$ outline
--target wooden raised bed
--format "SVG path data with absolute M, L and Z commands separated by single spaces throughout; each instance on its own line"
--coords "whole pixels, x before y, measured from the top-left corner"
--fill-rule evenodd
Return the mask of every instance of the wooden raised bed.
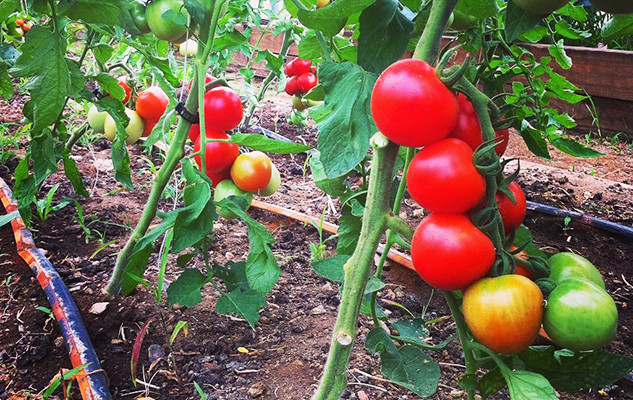
M 600 128 L 603 133 L 613 133 L 622 132 L 633 137 L 633 51 L 628 51 L 579 47 L 567 47 L 566 52 L 572 58 L 573 64 L 572 68 L 568 70 L 563 70 L 554 63 L 550 64 L 555 71 L 566 77 L 569 81 L 589 94 L 592 99 L 573 105 L 557 101 L 552 103 L 554 107 L 564 110 L 574 117 L 580 129 L 584 131 L 597 131 L 594 121 L 594 105 L 600 122 Z M 275 37 L 266 32 L 260 43 L 260 48 L 276 53 L 281 49 L 282 35 Z M 534 54 L 537 59 L 545 56 L 550 57 L 547 45 L 533 44 L 522 45 Z M 252 63 L 257 76 L 263 77 L 267 75 L 265 63 Z M 261 36 L 261 31 L 255 28 L 249 42 L 255 45 Z M 288 59 L 295 58 L 298 54 L 298 48 L 293 44 L 288 51 Z M 241 54 L 236 54 L 235 59 L 238 64 L 245 65 L 247 58 Z M 457 55 L 457 60 L 464 59 L 465 53 Z

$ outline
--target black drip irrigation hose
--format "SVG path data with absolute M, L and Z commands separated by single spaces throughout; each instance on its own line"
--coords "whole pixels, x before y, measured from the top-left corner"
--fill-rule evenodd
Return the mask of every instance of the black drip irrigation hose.
M 533 211 L 563 218 L 570 218 L 583 224 L 623 236 L 627 238 L 633 239 L 633 227 L 629 227 L 599 218 L 586 215 L 575 211 L 571 211 L 531 201 L 527 201 L 527 209 Z M 292 143 L 293 141 L 275 132 L 259 126 L 252 126 L 253 129 L 266 136 L 273 139 Z M 316 149 L 311 149 L 307 154 L 311 154 Z

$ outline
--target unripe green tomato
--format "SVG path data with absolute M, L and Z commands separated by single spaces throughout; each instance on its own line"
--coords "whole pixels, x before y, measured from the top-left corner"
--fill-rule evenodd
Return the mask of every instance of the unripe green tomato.
M 522 9 L 536 15 L 546 15 L 551 13 L 561 8 L 571 0 L 511 0 Z
M 548 259 L 548 264 L 550 268 L 550 278 L 554 283 L 559 284 L 567 279 L 576 278 L 585 279 L 597 285 L 605 290 L 605 285 L 602 276 L 595 266 L 587 259 L 579 255 L 568 252 L 562 252 L 553 255 Z
M 198 51 L 198 42 L 194 39 L 190 39 L 180 44 L 179 49 L 179 53 L 183 56 L 187 55 L 189 57 L 195 57 Z
M 292 103 L 294 108 L 300 111 L 307 109 L 307 107 L 304 103 L 303 105 L 302 99 L 301 97 L 297 95 L 293 95 L 292 98 Z
M 90 127 L 96 132 L 100 133 L 104 133 L 104 127 L 106 118 L 109 114 L 105 111 L 99 112 L 96 106 L 92 105 L 89 110 L 87 116 L 87 121 Z
M 146 15 L 146 8 L 144 4 L 139 2 L 135 0 L 131 0 L 129 4 L 129 13 L 135 26 L 142 34 L 146 34 L 151 31 L 147 22 Z
M 566 348 L 577 351 L 583 351 L 599 349 L 611 341 L 616 336 L 618 321 L 618 312 L 615 302 L 608 293 L 596 285 L 584 279 L 567 279 L 557 286 L 549 295 L 543 318 L 543 326 L 545 331 L 554 343 Z
M 125 142 L 129 145 L 138 141 L 142 134 L 144 129 L 144 123 L 141 117 L 136 112 L 126 108 L 125 112 L 130 121 L 126 127 L 125 130 L 128 135 Z M 106 117 L 104 127 L 104 135 L 108 140 L 113 141 L 116 135 L 117 129 L 114 119 L 108 114 Z
M 449 24 L 450 28 L 456 31 L 462 31 L 466 30 L 472 26 L 477 22 L 477 18 L 473 16 L 464 13 L 456 10 L 454 10 L 453 14 L 454 18 L 452 23 Z
M 248 205 L 247 210 L 250 206 L 252 199 L 252 193 L 244 191 L 238 187 L 230 180 L 223 180 L 217 184 L 214 190 L 214 202 L 218 202 L 228 197 L 233 196 L 243 196 L 247 201 Z M 219 215 L 227 219 L 231 219 L 238 218 L 236 214 L 228 210 L 226 210 L 218 206 L 216 209 Z
M 265 197 L 273 195 L 279 188 L 281 184 L 281 177 L 279 172 L 275 164 L 271 163 L 272 167 L 271 176 L 269 184 L 263 189 L 259 191 L 259 195 Z
M 162 40 L 179 43 L 179 40 L 186 35 L 187 27 L 162 18 L 162 15 L 166 12 L 171 10 L 176 13 L 183 13 L 187 16 L 187 10 L 183 7 L 183 2 L 180 0 L 156 0 L 156 1 L 149 3 L 146 8 L 146 16 L 147 22 L 152 32 L 157 37 Z

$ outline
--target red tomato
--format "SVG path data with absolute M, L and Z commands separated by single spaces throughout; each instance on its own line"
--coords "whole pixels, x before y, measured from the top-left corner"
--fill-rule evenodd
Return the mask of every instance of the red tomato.
M 379 76 L 373 89 L 371 101 L 371 112 L 377 127 L 384 135 L 392 141 L 402 146 L 415 147 L 427 146 L 446 137 L 455 126 L 459 109 L 456 98 L 452 92 L 446 88 L 436 75 L 434 69 L 427 63 L 419 60 L 405 59 L 392 64 Z
M 474 150 L 483 143 L 481 126 L 478 117 L 472 104 L 461 92 L 458 96 L 459 111 L 457 123 L 455 127 L 448 136 L 459 139 L 465 142 Z M 508 145 L 509 133 L 507 128 L 502 130 L 495 130 L 496 136 L 500 138 L 499 143 L 495 148 L 495 151 L 500 157 L 505 151 Z
M 496 201 L 503 223 L 505 234 L 507 237 L 520 226 L 525 218 L 526 210 L 526 197 L 519 184 L 514 181 L 510 183 L 508 187 L 513 194 L 516 201 L 515 205 L 507 196 L 500 192 L 497 192 L 496 197 Z
M 472 159 L 473 152 L 465 142 L 457 139 L 449 138 L 438 142 L 422 149 L 413 159 L 407 172 L 407 187 L 412 197 L 424 208 L 432 212 L 453 213 L 461 213 L 470 210 L 484 199 L 486 187 L 485 180 L 478 172 L 473 164 Z
M 170 99 L 165 92 L 158 86 L 152 86 L 139 93 L 136 102 L 136 110 L 146 121 L 153 122 L 158 122 L 159 120 L 165 112 Z
M 505 275 L 494 278 L 485 278 L 476 282 L 465 291 L 462 305 L 464 317 L 469 328 L 477 340 L 495 352 L 509 354 L 517 353 L 525 349 L 534 342 L 540 329 L 543 316 L 543 297 L 541 291 L 535 283 L 521 275 Z
M 295 95 L 300 93 L 301 91 L 299 90 L 298 83 L 298 78 L 297 76 L 293 76 L 288 79 L 287 79 L 285 87 L 285 92 L 290 95 Z
M 207 74 L 205 78 L 205 85 L 206 85 L 216 80 L 216 78 L 211 75 Z M 192 88 L 193 80 L 189 82 L 188 91 L 190 92 Z
M 147 137 L 150 135 L 156 124 L 156 122 L 146 121 L 144 125 L 144 129 L 142 134 L 141 137 Z
M 207 142 L 205 151 L 206 167 L 207 171 L 218 173 L 231 167 L 232 164 L 239 154 L 239 147 L 235 143 L 217 142 Z M 206 137 L 209 139 L 229 139 L 229 137 L 226 133 L 212 130 L 213 129 L 206 129 Z M 193 124 L 190 129 L 190 138 L 191 136 L 191 131 L 198 129 L 197 137 L 194 142 L 194 152 L 198 153 L 201 149 L 201 140 L 198 124 Z M 193 157 L 202 171 L 200 155 Z
M 204 115 L 206 127 L 219 131 L 226 131 L 237 127 L 241 121 L 243 116 L 243 109 L 240 97 L 230 88 L 223 86 L 219 86 L 213 88 L 205 93 L 204 98 Z
M 313 65 L 314 66 L 311 66 L 310 70 L 315 76 L 317 73 L 317 67 Z
M 311 62 L 310 60 L 300 59 L 301 58 L 297 58 L 291 63 L 292 75 L 289 76 L 292 76 L 297 75 L 297 76 L 311 71 Z
M 229 180 L 231 179 L 230 170 L 231 169 L 227 169 L 219 172 L 213 172 L 207 171 L 207 176 L 211 179 L 212 183 L 212 187 L 214 188 L 222 181 Z
M 24 24 L 26 20 L 21 18 L 15 20 L 15 24 L 18 26 L 20 26 L 24 25 Z
M 251 152 L 239 155 L 235 160 L 231 168 L 231 176 L 235 184 L 241 189 L 250 192 L 255 192 L 263 189 L 267 187 L 270 181 L 272 173 L 272 165 L 271 161 L 267 155 L 260 151 Z
M 302 74 L 297 77 L 297 86 L 300 92 L 305 93 L 309 91 L 317 85 L 317 78 L 312 72 L 308 72 Z
M 417 272 L 430 286 L 443 290 L 453 290 L 462 289 L 486 275 L 495 261 L 495 251 L 492 241 L 473 224 L 467 216 L 460 214 L 441 214 L 433 213 L 424 218 L 416 230 L 411 245 L 412 261 Z
M 293 59 L 285 64 L 284 67 L 284 72 L 287 77 L 291 77 L 295 75 L 295 74 L 292 67 L 293 62 L 297 59 Z
M 125 104 L 129 101 L 131 94 L 131 89 L 129 85 L 128 85 L 125 77 L 120 77 L 118 80 L 118 85 L 122 87 L 123 88 L 125 93 L 125 97 L 122 102 Z

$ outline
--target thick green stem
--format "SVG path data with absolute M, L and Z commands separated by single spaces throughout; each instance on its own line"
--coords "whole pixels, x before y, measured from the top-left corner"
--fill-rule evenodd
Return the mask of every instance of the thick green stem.
M 361 232 L 357 246 L 352 256 L 345 265 L 344 287 L 336 324 L 334 330 L 329 356 L 324 369 L 324 373 L 313 400 L 334 400 L 339 399 L 347 384 L 347 366 L 356 336 L 356 326 L 366 284 L 371 272 L 374 256 L 381 238 L 386 228 L 386 218 L 389 212 L 389 197 L 393 168 L 398 151 L 398 146 L 387 141 L 381 133 L 374 137 L 375 144 L 369 187 Z
M 459 338 L 463 348 L 466 367 L 466 373 L 474 375 L 477 370 L 476 362 L 470 345 L 471 341 L 468 334 L 468 329 L 461 313 L 457 300 L 451 292 L 443 292 L 450 309 L 457 328 Z M 467 391 L 468 395 L 468 400 L 475 400 L 475 389 L 471 389 Z
M 438 40 L 446 29 L 449 18 L 459 0 L 433 0 L 433 3 L 427 24 L 420 39 L 417 44 L 412 58 L 426 61 L 431 64 L 438 57 L 441 40 Z
M 84 135 L 87 130 L 88 126 L 88 122 L 84 122 L 76 129 L 66 143 L 65 146 L 67 150 L 71 151 L 75 143 Z

